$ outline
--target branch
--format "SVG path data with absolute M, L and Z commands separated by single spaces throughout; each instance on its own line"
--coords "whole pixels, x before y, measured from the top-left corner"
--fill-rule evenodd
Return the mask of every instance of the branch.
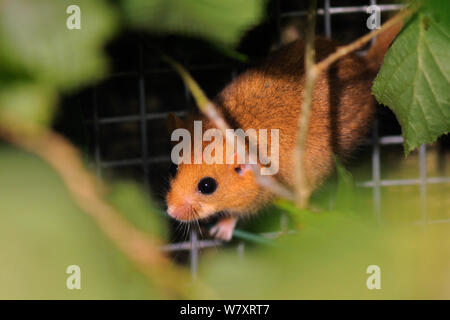
M 315 49 L 314 44 L 317 0 L 310 0 L 308 12 L 308 24 L 306 33 L 305 56 L 305 88 L 303 94 L 303 103 L 301 109 L 299 120 L 299 126 L 297 138 L 297 144 L 295 152 L 295 198 L 297 206 L 303 209 L 308 206 L 309 198 L 312 191 L 306 177 L 305 160 L 305 155 L 306 143 L 311 113 L 314 87 L 317 79 L 317 73 L 314 67 L 315 59 Z
M 84 168 L 83 164 L 76 148 L 63 137 L 52 131 L 44 128 L 26 125 L 2 114 L 0 124 L 0 136 L 10 143 L 40 157 L 56 171 L 63 181 L 75 203 L 95 221 L 100 229 L 119 249 L 124 255 L 128 257 L 149 280 L 161 287 L 168 297 L 175 297 L 180 298 L 189 296 L 179 284 L 189 278 L 186 272 L 180 268 L 176 268 L 159 250 L 160 240 L 142 232 L 129 223 L 115 208 L 104 200 L 96 178 Z
M 380 29 L 376 29 L 351 43 L 347 45 L 339 47 L 335 52 L 331 54 L 326 58 L 315 65 L 315 72 L 319 73 L 325 70 L 332 64 L 342 57 L 362 47 L 372 39 L 377 36 L 389 29 L 393 26 L 403 21 L 408 17 L 414 13 L 418 9 L 417 5 L 416 7 L 408 8 L 404 9 L 397 14 L 382 25 Z
M 417 7 L 403 10 L 389 20 L 378 29 L 367 34 L 348 45 L 339 47 L 336 51 L 318 63 L 314 64 L 314 39 L 316 6 L 316 0 L 311 0 L 308 15 L 308 29 L 306 34 L 305 57 L 305 86 L 301 111 L 301 115 L 299 121 L 299 128 L 295 158 L 296 174 L 295 193 L 297 206 L 303 209 L 308 207 L 310 195 L 312 191 L 306 177 L 305 162 L 305 152 L 309 123 L 311 112 L 314 88 L 318 76 L 332 64 L 342 57 L 362 47 L 373 38 L 389 29 L 393 26 L 401 22 L 417 10 Z

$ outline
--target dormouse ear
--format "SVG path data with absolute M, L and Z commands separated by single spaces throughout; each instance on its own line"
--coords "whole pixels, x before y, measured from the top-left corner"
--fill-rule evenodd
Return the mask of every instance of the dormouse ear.
M 237 154 L 236 152 L 232 154 L 227 154 L 225 159 L 226 163 L 229 163 L 230 167 L 237 173 L 241 175 L 243 175 L 247 172 L 252 170 L 252 166 L 251 164 L 243 163 L 239 163 Z
M 187 127 L 185 125 L 185 124 L 181 118 L 172 113 L 169 113 L 167 117 L 167 126 L 169 130 L 170 133 L 176 129 L 183 128 Z
M 252 169 L 251 165 L 249 164 L 238 164 L 233 166 L 235 172 L 241 175 L 244 175 L 247 171 L 251 171 Z

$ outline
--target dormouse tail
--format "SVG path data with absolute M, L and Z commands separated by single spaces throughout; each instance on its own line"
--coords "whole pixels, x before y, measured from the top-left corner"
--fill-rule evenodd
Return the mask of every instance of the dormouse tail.
M 368 61 L 370 68 L 376 72 L 380 69 L 385 55 L 391 44 L 403 26 L 402 23 L 397 23 L 379 35 L 376 39 L 374 43 L 369 50 L 366 56 L 366 60 Z

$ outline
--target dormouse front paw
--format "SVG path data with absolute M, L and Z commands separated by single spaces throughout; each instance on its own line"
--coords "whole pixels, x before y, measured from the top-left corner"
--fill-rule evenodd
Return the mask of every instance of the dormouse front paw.
M 221 219 L 209 230 L 210 235 L 218 239 L 225 241 L 230 241 L 232 238 L 235 227 L 238 219 L 233 217 L 225 217 Z

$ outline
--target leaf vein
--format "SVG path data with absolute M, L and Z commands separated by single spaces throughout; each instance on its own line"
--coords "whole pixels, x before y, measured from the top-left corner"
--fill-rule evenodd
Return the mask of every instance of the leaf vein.
M 439 108 L 437 108 L 445 120 L 447 120 L 447 118 L 444 112 L 437 95 L 434 91 L 431 81 L 429 78 L 428 74 L 426 71 L 426 69 L 423 69 L 422 71 L 424 75 L 425 81 L 428 87 L 430 92 L 431 92 L 438 107 Z
M 425 37 L 424 39 L 424 43 L 431 56 L 437 67 L 439 71 L 447 81 L 449 83 L 450 83 L 450 79 L 447 79 L 447 77 L 443 71 L 442 72 L 442 68 L 438 62 L 431 49 Z

